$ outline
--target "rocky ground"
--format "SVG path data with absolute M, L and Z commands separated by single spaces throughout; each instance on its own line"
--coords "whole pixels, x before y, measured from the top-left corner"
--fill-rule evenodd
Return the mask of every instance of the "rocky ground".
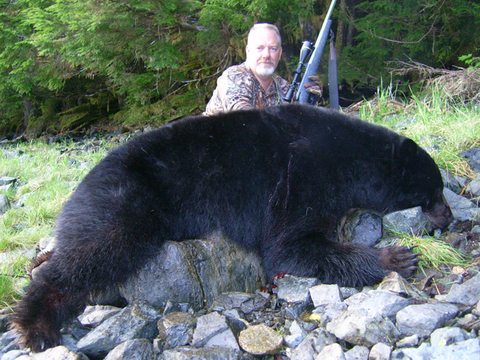
M 468 266 L 450 266 L 445 264 L 436 269 L 426 269 L 407 281 L 392 272 L 378 287 L 358 289 L 319 284 L 316 279 L 281 276 L 268 288 L 256 289 L 264 280 L 257 262 L 230 244 L 218 234 L 209 239 L 194 240 L 185 244 L 169 243 L 159 258 L 146 265 L 138 277 L 114 293 L 106 294 L 101 302 L 109 305 L 89 306 L 75 322 L 64 328 L 64 345 L 34 355 L 16 345 L 16 334 L 7 328 L 10 309 L 3 310 L 0 315 L 0 360 L 23 359 L 254 359 L 423 359 L 480 359 L 480 276 L 478 268 L 480 231 L 478 199 L 480 195 L 480 176 L 469 183 L 464 179 L 454 177 L 444 172 L 445 194 L 456 220 L 444 234 L 437 231 L 434 235 L 469 256 Z M 367 212 L 356 212 L 346 219 L 338 234 L 349 241 L 374 242 L 383 235 L 380 246 L 392 240 L 388 235 L 391 230 L 418 233 L 429 226 L 420 209 L 410 209 L 382 218 Z M 480 147 L 464 153 L 472 169 L 480 174 Z M 183 264 L 189 262 L 190 266 L 159 269 L 155 261 L 161 261 L 161 256 L 173 259 L 172 263 Z M 92 149 L 96 146 L 93 142 L 81 140 L 75 146 Z M 212 244 L 222 243 L 220 254 Z

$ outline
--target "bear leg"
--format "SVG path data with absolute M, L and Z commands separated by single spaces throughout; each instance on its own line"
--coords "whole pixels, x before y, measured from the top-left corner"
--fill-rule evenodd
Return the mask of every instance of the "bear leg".
M 339 286 L 356 287 L 373 285 L 379 283 L 391 271 L 395 271 L 406 277 L 411 276 L 417 267 L 418 260 L 416 254 L 411 253 L 410 249 L 402 247 L 392 246 L 381 249 L 374 248 L 358 244 L 344 244 L 334 241 L 324 239 L 320 233 L 312 233 L 299 237 L 295 236 L 276 240 L 273 245 L 263 249 L 262 256 L 266 273 L 271 278 L 278 274 L 290 274 L 298 276 L 316 277 L 323 283 L 338 284 Z
M 20 334 L 20 338 L 19 342 L 22 347 L 31 349 L 34 352 L 39 352 L 60 345 L 62 342 L 60 330 L 64 321 L 72 318 L 78 314 L 84 307 L 89 293 L 70 290 L 62 290 L 55 286 L 50 285 L 42 275 L 38 273 L 32 281 L 26 293 L 16 307 L 11 320 L 11 328 L 16 330 Z

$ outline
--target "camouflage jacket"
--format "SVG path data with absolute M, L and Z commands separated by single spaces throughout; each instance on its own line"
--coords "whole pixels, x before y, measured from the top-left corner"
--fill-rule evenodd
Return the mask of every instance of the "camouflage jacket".
M 284 97 L 288 90 L 289 84 L 286 80 L 273 73 L 273 82 L 268 91 L 265 91 L 257 79 L 244 63 L 230 67 L 217 79 L 217 87 L 214 91 L 212 97 L 207 105 L 204 115 L 212 115 L 221 112 L 242 109 L 246 109 L 261 108 L 284 103 Z

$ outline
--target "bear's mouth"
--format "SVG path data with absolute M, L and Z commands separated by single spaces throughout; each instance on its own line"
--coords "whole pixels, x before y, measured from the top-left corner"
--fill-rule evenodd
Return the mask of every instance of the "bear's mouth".
M 442 193 L 440 200 L 436 202 L 432 208 L 428 210 L 424 210 L 424 212 L 430 220 L 432 224 L 434 229 L 442 229 L 448 226 L 454 219 L 453 214 L 445 198 Z

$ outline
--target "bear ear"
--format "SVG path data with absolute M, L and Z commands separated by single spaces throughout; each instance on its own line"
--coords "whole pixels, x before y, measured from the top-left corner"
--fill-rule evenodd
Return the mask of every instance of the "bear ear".
M 405 164 L 416 157 L 418 149 L 418 145 L 412 140 L 408 138 L 403 138 L 400 143 L 396 148 L 395 146 L 395 161 Z

